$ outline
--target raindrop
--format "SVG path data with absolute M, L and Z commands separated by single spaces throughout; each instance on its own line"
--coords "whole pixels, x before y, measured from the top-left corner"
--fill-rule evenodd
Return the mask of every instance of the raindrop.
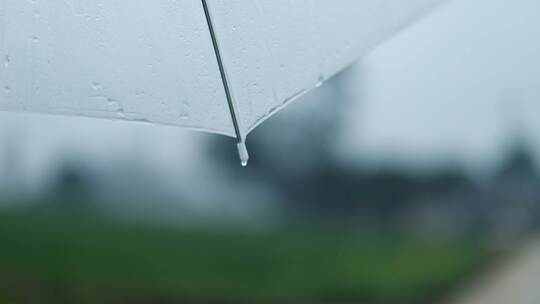
M 189 114 L 190 110 L 190 107 L 188 103 L 187 102 L 183 102 L 181 107 L 180 114 L 179 118 L 182 120 L 186 120 L 190 118 Z
M 108 99 L 107 97 L 107 103 L 109 107 L 113 108 L 118 111 L 122 112 L 123 115 L 123 108 L 120 102 L 115 99 L 109 97 Z
M 122 119 L 126 119 L 126 116 L 123 108 L 121 108 L 117 110 L 117 114 L 116 112 L 118 118 Z
M 4 65 L 7 69 L 9 67 L 11 62 L 11 59 L 10 55 L 5 55 L 4 60 Z
M 101 84 L 97 82 L 93 82 L 92 84 L 92 88 L 95 90 L 100 90 L 102 89 L 102 85 Z
M 316 86 L 317 88 L 322 86 L 324 84 L 325 80 L 325 78 L 321 75 L 318 79 L 318 80 L 316 84 Z
M 11 93 L 11 88 L 9 86 L 5 86 L 4 89 L 4 91 L 6 95 Z

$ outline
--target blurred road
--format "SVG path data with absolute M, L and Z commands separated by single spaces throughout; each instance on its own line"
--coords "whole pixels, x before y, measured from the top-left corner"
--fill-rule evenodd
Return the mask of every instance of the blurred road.
M 540 238 L 537 239 L 530 243 L 516 254 L 505 261 L 497 268 L 481 277 L 472 287 L 465 290 L 460 293 L 446 304 L 536 304 L 540 303 Z

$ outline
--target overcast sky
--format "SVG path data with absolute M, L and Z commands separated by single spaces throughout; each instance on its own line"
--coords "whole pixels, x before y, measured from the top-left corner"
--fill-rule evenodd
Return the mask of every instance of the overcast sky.
M 357 72 L 362 72 L 365 90 L 355 110 L 349 112 L 347 133 L 344 137 L 345 150 L 355 158 L 360 153 L 372 159 L 390 158 L 416 162 L 444 160 L 463 163 L 472 166 L 486 166 L 501 156 L 502 149 L 515 134 L 523 132 L 540 156 L 540 0 L 454 0 L 441 9 L 380 47 L 367 58 Z

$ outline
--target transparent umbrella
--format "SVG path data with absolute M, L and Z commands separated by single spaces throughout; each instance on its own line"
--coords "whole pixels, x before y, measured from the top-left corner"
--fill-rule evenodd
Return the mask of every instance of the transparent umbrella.
M 137 121 L 172 125 L 236 137 L 242 162 L 246 165 L 249 157 L 244 142 L 248 134 L 262 122 L 294 100 L 346 67 L 404 26 L 427 12 L 442 0 L 300 0 L 296 1 L 284 0 L 154 0 L 111 1 L 93 0 L 0 0 L 0 111 L 24 111 Z

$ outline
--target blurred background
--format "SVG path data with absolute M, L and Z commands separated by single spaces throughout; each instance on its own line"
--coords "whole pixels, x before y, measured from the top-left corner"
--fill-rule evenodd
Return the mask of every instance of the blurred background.
M 455 0 L 380 47 L 361 62 L 327 82 L 261 126 L 247 140 L 253 160 L 247 168 L 240 167 L 233 139 L 148 124 L 29 114 L 0 113 L 0 303 L 362 303 L 373 304 L 457 303 L 540 303 L 540 293 L 534 283 L 540 279 L 540 4 L 535 0 Z

